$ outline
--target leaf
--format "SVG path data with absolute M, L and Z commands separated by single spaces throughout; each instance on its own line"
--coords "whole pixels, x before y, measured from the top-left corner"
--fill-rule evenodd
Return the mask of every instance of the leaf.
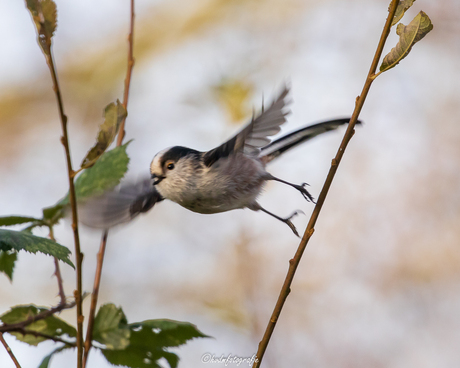
M 129 345 L 130 331 L 127 326 L 127 320 L 121 308 L 117 308 L 114 304 L 106 304 L 101 306 L 94 321 L 93 335 L 93 339 L 106 346 L 106 348 L 111 350 L 116 349 L 124 349 Z
M 67 335 L 72 338 L 76 337 L 76 329 L 72 326 L 68 324 L 63 320 L 55 316 L 51 316 L 49 317 L 32 323 L 23 328 L 27 331 L 33 331 L 48 335 L 55 337 L 60 337 L 64 335 Z M 41 312 L 48 310 L 48 308 L 40 307 L 30 304 L 32 305 L 14 306 L 11 310 L 0 316 L 1 321 L 6 324 L 11 324 L 23 322 L 29 318 L 35 316 Z M 29 344 L 35 346 L 44 341 L 49 340 L 45 337 L 39 336 L 35 336 L 28 334 L 23 334 L 19 332 L 8 332 L 16 337 L 16 339 Z
M 396 32 L 400 37 L 398 44 L 386 55 L 380 67 L 380 72 L 386 71 L 394 67 L 403 59 L 408 55 L 415 43 L 419 41 L 434 28 L 429 17 L 422 11 L 410 22 L 409 26 L 404 26 L 401 22 L 397 27 Z
M 125 144 L 104 153 L 96 163 L 91 168 L 87 169 L 76 179 L 75 186 L 77 201 L 93 196 L 96 196 L 116 186 L 124 176 L 128 168 L 129 158 L 126 152 L 127 147 L 131 140 Z M 49 207 L 43 209 L 43 218 L 52 225 L 56 224 L 59 220 L 65 216 L 65 212 L 70 203 L 69 198 L 69 193 L 66 196 L 53 206 Z
M 32 222 L 41 222 L 41 219 L 37 219 L 32 217 L 16 216 L 9 216 L 5 217 L 0 217 L 0 226 L 10 226 Z
M 5 251 L 15 250 L 16 251 L 24 250 L 31 253 L 35 253 L 40 252 L 47 255 L 53 256 L 66 263 L 72 267 L 75 268 L 73 264 L 69 259 L 70 251 L 68 248 L 53 241 L 45 238 L 39 237 L 23 232 L 0 229 L 0 250 Z
M 58 353 L 69 348 L 69 347 L 65 345 L 58 348 L 53 351 L 43 359 L 39 367 L 37 368 L 48 368 L 49 366 L 50 361 L 54 354 Z
M 199 331 L 194 325 L 189 323 L 169 320 L 149 320 L 141 322 L 127 325 L 131 332 L 129 344 L 124 350 L 114 350 L 102 349 L 102 352 L 109 362 L 116 365 L 123 365 L 134 368 L 139 368 L 160 367 L 157 361 L 162 358 L 166 359 L 171 368 L 176 368 L 179 360 L 177 355 L 166 350 L 166 348 L 179 346 L 194 338 L 203 337 L 208 337 Z
M 105 114 L 105 121 L 100 127 L 96 143 L 94 147 L 88 152 L 81 165 L 81 168 L 85 169 L 93 166 L 98 159 L 106 150 L 114 140 L 118 132 L 120 124 L 127 116 L 127 112 L 123 105 L 117 100 L 116 104 L 112 103 L 106 106 L 104 116 Z
M 51 39 L 54 34 L 57 24 L 57 10 L 56 5 L 53 0 L 26 0 L 26 5 L 31 14 L 37 30 L 39 44 L 45 54 L 50 55 Z
M 118 184 L 125 174 L 128 168 L 129 158 L 126 152 L 127 145 L 132 141 L 130 141 L 103 154 L 101 158 L 90 168 L 86 170 L 76 179 L 75 186 L 77 200 L 83 199 L 101 194 L 107 190 L 111 189 Z M 69 196 L 68 195 L 57 204 L 59 205 L 69 205 Z
M 5 273 L 12 283 L 13 270 L 14 270 L 15 263 L 17 259 L 17 253 L 14 251 L 0 251 L 0 272 L 1 272 Z
M 65 214 L 65 208 L 66 206 L 59 203 L 51 207 L 44 208 L 43 211 L 43 219 L 50 223 L 52 225 L 56 224 Z
M 402 18 L 405 13 L 405 11 L 411 7 L 416 0 L 401 0 L 399 3 L 394 16 L 391 26 L 393 26 Z

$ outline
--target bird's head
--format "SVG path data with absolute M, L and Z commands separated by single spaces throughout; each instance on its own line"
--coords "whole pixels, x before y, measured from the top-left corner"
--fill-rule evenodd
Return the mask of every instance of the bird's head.
M 150 172 L 153 180 L 153 184 L 157 185 L 161 183 L 165 184 L 173 179 L 182 177 L 184 178 L 198 166 L 200 165 L 200 159 L 201 155 L 198 151 L 188 148 L 179 146 L 175 146 L 163 150 L 156 154 L 151 163 L 150 168 Z

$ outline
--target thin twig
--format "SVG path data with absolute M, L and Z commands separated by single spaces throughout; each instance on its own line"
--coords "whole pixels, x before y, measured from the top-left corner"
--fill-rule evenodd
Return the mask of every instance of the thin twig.
M 83 254 L 81 253 L 78 226 L 78 219 L 76 197 L 74 182 L 74 178 L 75 174 L 72 167 L 67 128 L 67 117 L 65 114 L 60 90 L 55 67 L 52 52 L 45 53 L 46 60 L 49 67 L 53 83 L 53 89 L 55 93 L 57 101 L 63 134 L 61 141 L 65 149 L 69 186 L 69 194 L 72 213 L 72 227 L 74 236 L 76 265 L 76 279 L 77 288 L 74 292 L 77 314 L 77 348 L 78 352 L 77 367 L 80 368 L 82 365 L 83 343 L 83 322 L 84 318 L 82 312 L 82 268 Z
M 130 32 L 128 36 L 128 51 L 127 72 L 124 83 L 124 87 L 123 106 L 127 109 L 129 94 L 132 71 L 135 61 L 133 55 L 133 50 L 134 26 L 134 20 L 135 16 L 134 7 L 134 0 L 131 0 L 130 5 Z M 125 131 L 124 129 L 126 117 L 121 121 L 117 142 L 117 146 L 121 146 L 125 135 Z
M 55 267 L 55 271 L 54 275 L 55 275 L 57 279 L 59 292 L 60 300 L 60 304 L 65 304 L 66 300 L 65 292 L 64 292 L 62 275 L 60 271 L 59 261 L 55 256 L 54 259 Z M 49 238 L 54 241 L 55 241 L 53 229 L 50 225 L 49 230 Z
M 63 310 L 73 308 L 76 304 L 75 300 L 73 302 L 66 304 L 60 304 L 48 310 L 46 310 L 28 318 L 24 321 L 12 324 L 4 324 L 0 325 L 0 333 L 5 332 L 12 331 L 19 328 L 23 328 L 32 323 L 40 320 L 45 319 Z
M 0 331 L 0 340 L 4 346 L 10 357 L 14 363 L 16 367 L 17 368 L 21 368 L 20 364 L 19 363 L 16 358 L 11 349 L 7 343 L 4 339 L 3 335 Z
M 86 366 L 87 360 L 92 344 L 92 336 L 94 324 L 94 320 L 96 311 L 98 297 L 101 278 L 102 272 L 103 261 L 106 247 L 108 234 L 108 230 L 105 230 L 102 238 L 100 247 L 99 251 L 97 255 L 97 266 L 93 289 L 91 297 L 91 302 L 90 311 L 89 315 L 88 320 L 87 332 L 85 341 L 83 361 L 83 368 L 87 367 Z
M 259 344 L 258 350 L 256 354 L 257 358 L 253 365 L 253 368 L 259 367 L 285 302 L 290 292 L 290 288 L 296 271 L 309 240 L 313 234 L 315 225 L 322 207 L 343 155 L 348 144 L 354 133 L 354 128 L 374 78 L 378 63 L 381 57 L 386 40 L 390 31 L 391 25 L 399 0 L 392 0 L 386 22 L 366 80 L 361 94 L 356 101 L 355 108 L 340 146 L 336 155 L 332 161 L 330 169 L 316 204 L 304 234 L 295 255 L 289 262 L 289 268 L 283 285 L 276 304 L 262 339 Z
M 92 337 L 98 297 L 102 273 L 102 269 L 108 234 L 108 230 L 105 230 L 101 239 L 100 247 L 97 258 L 97 265 L 91 301 L 90 311 L 88 321 L 87 333 L 84 347 L 83 368 L 85 368 L 90 350 L 92 345 Z M 132 71 L 135 61 L 133 55 L 134 21 L 135 17 L 134 4 L 135 6 L 134 0 L 130 0 L 130 23 L 128 39 L 128 50 L 127 73 L 124 82 L 124 88 L 123 105 L 127 111 L 127 109 Z M 125 126 L 126 116 L 122 121 L 120 125 L 117 141 L 117 146 L 121 146 L 125 135 Z
M 19 333 L 23 335 L 31 335 L 36 337 L 40 337 L 57 342 L 63 343 L 71 347 L 76 347 L 76 343 L 72 342 L 70 342 L 59 337 L 47 334 L 32 330 L 28 330 L 24 328 L 17 328 L 13 330 L 8 331 L 10 332 L 14 332 Z

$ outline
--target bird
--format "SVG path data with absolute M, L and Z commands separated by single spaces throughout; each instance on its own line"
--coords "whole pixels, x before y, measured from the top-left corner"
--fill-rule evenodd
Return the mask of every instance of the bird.
M 269 138 L 280 132 L 281 126 L 287 121 L 286 117 L 290 112 L 287 107 L 290 102 L 288 98 L 289 88 L 286 84 L 267 109 L 262 105 L 262 110 L 256 117 L 254 113 L 252 119 L 234 136 L 216 148 L 204 152 L 181 146 L 169 147 L 157 153 L 150 164 L 150 176 L 133 183 L 123 183 L 116 189 L 88 201 L 79 209 L 83 223 L 92 227 L 107 229 L 129 221 L 153 208 L 155 204 L 165 200 L 170 200 L 191 211 L 203 214 L 212 214 L 247 208 L 254 211 L 261 211 L 288 225 L 295 235 L 300 236 L 291 219 L 302 211 L 296 211 L 287 217 L 278 216 L 261 206 L 257 200 L 267 181 L 277 181 L 298 190 L 307 201 L 314 202 L 314 198 L 307 190 L 308 183 L 298 185 L 279 178 L 266 171 L 266 165 L 290 149 L 321 134 L 335 129 L 349 122 L 349 118 L 334 119 L 301 128 L 273 141 Z

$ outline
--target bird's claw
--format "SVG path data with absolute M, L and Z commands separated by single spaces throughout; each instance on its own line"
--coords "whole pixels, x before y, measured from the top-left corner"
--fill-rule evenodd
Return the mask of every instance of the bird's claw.
M 302 185 L 298 186 L 298 190 L 299 190 L 306 200 L 316 204 L 316 203 L 313 196 L 310 194 L 306 188 L 306 186 L 310 186 L 309 185 L 308 183 L 303 183 Z
M 290 228 L 296 236 L 300 238 L 300 237 L 294 225 L 290 220 L 294 217 L 299 214 L 301 214 L 305 215 L 303 211 L 299 210 L 294 211 L 291 215 L 284 219 L 283 220 Z

